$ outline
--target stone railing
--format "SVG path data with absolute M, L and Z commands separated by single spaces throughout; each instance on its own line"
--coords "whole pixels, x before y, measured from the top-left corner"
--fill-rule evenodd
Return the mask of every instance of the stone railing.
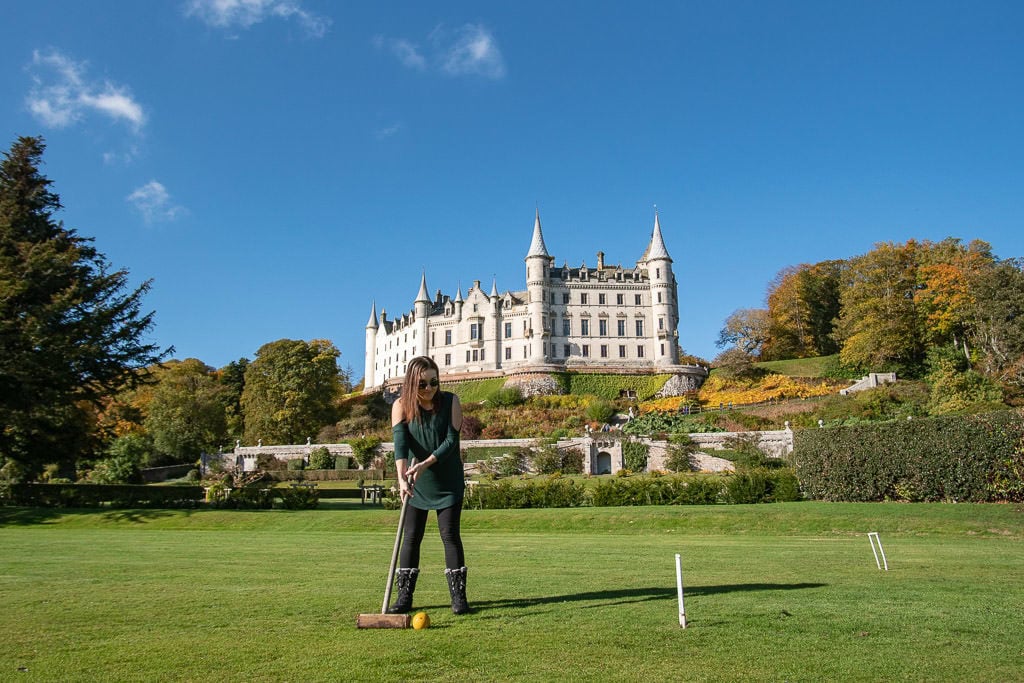
M 576 448 L 584 451 L 585 471 L 599 474 L 605 468 L 612 472 L 624 468 L 621 444 L 624 437 L 598 432 L 590 435 L 560 439 L 557 444 L 560 449 Z M 233 452 L 220 456 L 225 463 L 249 471 L 255 469 L 258 456 L 266 454 L 285 461 L 300 458 L 307 461 L 311 450 L 325 446 L 332 455 L 354 456 L 350 444 L 306 444 L 302 445 L 248 446 L 237 446 Z M 724 450 L 728 438 L 746 434 L 758 434 L 758 446 L 770 457 L 783 458 L 793 450 L 793 433 L 789 428 L 782 430 L 754 432 L 729 432 L 695 433 L 689 435 L 702 451 Z M 543 439 L 461 440 L 463 449 L 477 447 L 519 449 L 537 446 Z M 650 445 L 648 469 L 663 470 L 670 442 L 640 438 Z M 694 456 L 703 471 L 721 471 L 733 468 L 730 462 L 706 453 Z M 394 451 L 393 443 L 384 442 L 377 449 L 382 456 Z M 467 472 L 476 471 L 475 463 L 467 463 Z

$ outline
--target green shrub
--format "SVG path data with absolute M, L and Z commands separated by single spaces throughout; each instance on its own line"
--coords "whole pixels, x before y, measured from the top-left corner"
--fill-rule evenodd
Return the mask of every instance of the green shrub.
M 497 407 L 511 407 L 521 405 L 524 401 L 521 389 L 517 386 L 504 386 L 491 395 L 488 400 L 491 405 Z
M 886 499 L 981 502 L 1013 499 L 1024 485 L 1020 484 L 1019 450 L 1024 434 L 1024 415 L 1018 411 L 999 411 L 980 415 L 944 416 L 838 428 L 799 430 L 794 433 L 795 445 L 793 458 L 802 489 L 813 499 L 836 501 L 877 501 Z
M 353 451 L 353 456 L 358 464 L 364 469 L 371 466 L 374 458 L 377 454 L 377 450 L 382 443 L 381 439 L 373 436 L 367 436 L 349 440 L 348 443 Z
M 196 508 L 204 497 L 204 489 L 198 486 L 155 486 L 133 485 L 67 484 L 22 484 L 10 484 L 7 496 L 9 504 L 28 507 L 94 508 L 106 505 L 117 508 Z
M 672 472 L 679 473 L 693 470 L 692 459 L 693 454 L 698 450 L 696 442 L 687 434 L 673 434 L 670 438 L 670 443 L 668 447 L 664 464 L 667 469 Z
M 291 472 L 305 470 L 305 461 L 301 458 L 294 458 L 287 461 L 287 470 Z
M 625 468 L 633 472 L 642 472 L 646 470 L 649 452 L 649 444 L 639 441 L 627 440 L 622 443 L 622 447 L 624 463 Z
M 538 474 L 553 474 L 562 470 L 562 456 L 556 445 L 546 445 L 539 450 L 532 453 L 531 459 L 533 468 Z
M 334 458 L 327 447 L 320 446 L 311 450 L 309 454 L 309 469 L 319 470 L 334 469 L 335 465 Z
M 615 411 L 613 406 L 610 402 L 600 399 L 594 399 L 587 406 L 584 413 L 587 419 L 591 421 L 603 424 L 608 422 L 613 416 Z
M 578 448 L 570 448 L 563 451 L 562 456 L 562 461 L 561 470 L 563 474 L 583 474 L 585 456 L 582 450 Z
M 319 503 L 319 492 L 311 486 L 303 486 L 284 489 L 276 489 L 275 491 L 280 500 L 279 507 L 291 510 L 299 510 L 314 509 L 318 507 Z

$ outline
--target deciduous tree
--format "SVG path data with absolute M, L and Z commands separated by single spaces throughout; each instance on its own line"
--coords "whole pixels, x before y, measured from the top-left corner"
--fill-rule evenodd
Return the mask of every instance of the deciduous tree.
M 318 434 L 321 428 L 337 419 L 335 401 L 339 393 L 338 350 L 327 340 L 298 341 L 285 339 L 263 345 L 245 371 L 245 384 L 241 399 L 245 420 L 245 438 L 250 444 L 261 440 L 267 444 L 297 443 Z

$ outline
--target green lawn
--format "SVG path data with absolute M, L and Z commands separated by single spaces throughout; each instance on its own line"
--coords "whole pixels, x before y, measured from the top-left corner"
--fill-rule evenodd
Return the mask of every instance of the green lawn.
M 1020 680 L 1024 653 L 1024 581 L 1024 507 L 1017 505 L 835 504 L 805 503 L 739 506 L 467 511 L 463 516 L 473 616 L 457 618 L 448 612 L 440 543 L 429 526 L 416 604 L 430 613 L 435 625 L 425 632 L 355 629 L 356 613 L 378 611 L 398 512 L 360 506 L 312 511 L 40 511 L 0 509 L 0 680 L 160 681 L 591 680 Z M 690 628 L 677 626 L 674 553 L 682 554 Z M 880 531 L 890 565 L 889 573 L 877 570 L 866 534 Z
M 796 377 L 822 377 L 828 369 L 831 363 L 835 361 L 836 355 L 811 358 L 760 362 L 755 364 L 756 367 L 763 368 L 779 374 Z

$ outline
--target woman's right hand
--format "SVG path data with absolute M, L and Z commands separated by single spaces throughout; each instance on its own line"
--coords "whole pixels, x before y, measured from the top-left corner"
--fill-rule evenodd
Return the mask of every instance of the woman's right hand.
M 414 491 L 414 485 L 410 477 L 399 477 L 399 486 L 401 499 L 404 501 L 412 496 Z

